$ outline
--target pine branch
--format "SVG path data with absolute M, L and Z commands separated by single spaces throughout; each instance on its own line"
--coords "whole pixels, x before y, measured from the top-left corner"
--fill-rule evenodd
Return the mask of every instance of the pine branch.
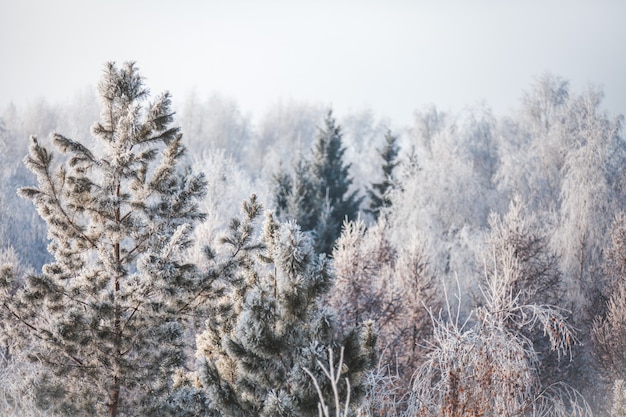
M 15 312 L 8 306 L 6 302 L 3 302 L 3 305 L 6 310 L 21 323 L 23 324 L 33 331 L 35 336 L 41 339 L 43 339 L 38 335 L 39 329 L 27 322 L 19 315 Z

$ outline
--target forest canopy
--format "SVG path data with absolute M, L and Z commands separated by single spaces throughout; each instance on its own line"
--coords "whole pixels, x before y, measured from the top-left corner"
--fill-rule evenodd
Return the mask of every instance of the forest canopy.
M 415 111 L 413 125 L 400 128 L 368 111 L 340 115 L 316 103 L 282 102 L 254 122 L 226 97 L 191 98 L 175 108 L 169 93 L 151 95 L 136 63 L 107 64 L 95 95 L 86 94 L 59 106 L 42 101 L 19 108 L 6 102 L 0 111 L 0 187 L 0 333 L 1 415 L 44 415 L 313 416 L 326 415 L 396 416 L 527 415 L 625 415 L 626 292 L 626 147 L 622 130 L 623 116 L 604 111 L 602 90 L 592 86 L 578 93 L 559 75 L 542 74 L 522 94 L 517 110 L 497 117 L 485 104 L 452 114 L 432 106 Z

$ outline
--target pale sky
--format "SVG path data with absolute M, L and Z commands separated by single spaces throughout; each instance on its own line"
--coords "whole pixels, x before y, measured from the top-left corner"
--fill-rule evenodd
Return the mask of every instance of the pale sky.
M 368 108 L 398 124 L 409 124 L 414 111 L 432 103 L 445 110 L 456 111 L 483 101 L 501 115 L 517 107 L 520 98 L 536 77 L 547 71 L 569 79 L 575 91 L 581 91 L 591 82 L 604 88 L 605 106 L 612 114 L 626 113 L 626 0 L 449 1 L 445 0 L 271 1 L 51 0 L 0 0 L 0 106 L 12 101 L 19 105 L 42 97 L 54 103 L 69 99 L 82 89 L 96 85 L 105 62 L 135 60 L 153 93 L 167 89 L 181 102 L 194 88 L 200 98 L 217 92 L 235 100 L 243 111 L 259 118 L 275 101 L 292 99 L 331 106 L 338 115 Z

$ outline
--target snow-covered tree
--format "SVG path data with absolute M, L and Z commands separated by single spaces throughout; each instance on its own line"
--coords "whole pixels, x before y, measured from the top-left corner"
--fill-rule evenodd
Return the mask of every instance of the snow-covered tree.
M 316 136 L 317 130 L 317 121 L 323 118 L 326 112 L 323 106 L 292 100 L 283 101 L 281 100 L 271 105 L 266 112 L 260 119 L 257 126 L 256 142 L 252 148 L 246 160 L 246 165 L 254 172 L 262 172 L 266 176 L 275 175 L 279 166 L 290 167 L 297 163 L 303 153 L 310 148 Z
M 549 237 L 541 227 L 536 218 L 527 212 L 526 207 L 519 196 L 515 196 L 511 202 L 507 213 L 503 217 L 493 212 L 489 218 L 489 233 L 486 239 L 486 246 L 481 255 L 480 263 L 487 263 L 487 274 L 496 273 L 501 267 L 493 263 L 502 260 L 505 252 L 511 250 L 517 262 L 514 264 L 520 268 L 517 275 L 518 281 L 511 282 L 512 292 L 520 294 L 523 303 L 536 302 L 543 304 L 561 305 L 564 301 L 561 295 L 562 275 L 559 269 L 558 257 L 551 249 L 549 243 Z
M 412 133 L 410 158 L 404 157 L 398 168 L 398 184 L 389 195 L 393 208 L 389 211 L 390 237 L 393 243 L 399 247 L 417 236 L 428 252 L 431 269 L 438 276 L 451 280 L 454 273 L 462 278 L 471 276 L 475 260 L 471 248 L 479 230 L 486 227 L 489 211 L 496 210 L 498 205 L 492 182 L 491 172 L 496 156 L 495 147 L 480 144 L 481 140 L 492 141 L 492 117 L 489 109 L 480 109 L 458 117 L 443 116 L 431 110 L 432 120 L 416 120 L 416 127 Z M 471 286 L 472 282 L 462 282 L 462 286 Z
M 276 175 L 275 180 L 275 200 L 277 212 L 285 217 L 296 219 L 301 228 L 305 230 L 312 230 L 316 225 L 319 220 L 319 209 L 315 203 L 316 193 L 309 172 L 310 163 L 306 160 L 302 158 L 296 162 L 292 173 L 282 172 Z
M 345 162 L 350 165 L 350 171 L 353 189 L 367 190 L 373 181 L 379 179 L 380 171 L 376 171 L 380 163 L 380 155 L 379 150 L 385 146 L 385 135 L 393 125 L 391 121 L 385 118 L 380 118 L 370 109 L 366 108 L 344 114 L 338 121 L 342 128 L 342 141 L 346 150 L 343 157 Z
M 602 311 L 596 316 L 592 330 L 594 353 L 605 381 L 610 381 L 626 378 L 626 216 L 622 213 L 615 219 L 611 237 L 613 242 L 608 249 L 604 269 L 609 283 L 608 287 L 604 292 L 605 305 Z
M 310 239 L 295 222 L 278 223 L 269 212 L 266 216 L 261 239 L 255 237 L 254 223 L 262 209 L 254 198 L 244 204 L 244 219 L 232 221 L 230 233 L 224 238 L 225 245 L 241 255 L 236 267 L 226 278 L 224 295 L 217 304 L 216 313 L 207 320 L 205 330 L 197 336 L 198 370 L 192 374 L 180 373 L 177 380 L 179 387 L 177 399 L 182 415 L 200 415 L 225 417 L 270 416 L 317 416 L 318 395 L 312 379 L 306 372 L 311 372 L 320 385 L 325 398 L 331 399 L 332 388 L 318 362 L 325 363 L 329 348 L 338 353 L 343 346 L 345 367 L 339 384 L 342 399 L 347 388 L 343 378 L 349 379 L 352 398 L 358 401 L 365 372 L 373 365 L 375 337 L 371 324 L 365 324 L 342 335 L 335 321 L 333 312 L 322 302 L 334 283 L 334 276 L 326 256 L 315 254 Z
M 626 336 L 626 285 L 623 281 L 616 287 L 607 304 L 608 311 L 605 318 L 598 317 L 592 330 L 594 345 L 594 352 L 601 368 L 603 376 L 610 379 L 611 377 L 623 379 L 626 372 L 626 344 L 625 340 Z
M 382 209 L 391 205 L 391 201 L 389 197 L 389 192 L 395 184 L 393 172 L 398 164 L 397 158 L 399 151 L 397 143 L 397 136 L 393 135 L 389 129 L 385 136 L 385 145 L 379 152 L 383 160 L 382 171 L 382 180 L 379 182 L 373 182 L 367 192 L 370 202 L 368 211 L 377 219 Z
M 392 283 L 393 277 L 392 273 L 398 253 L 385 236 L 384 226 L 376 225 L 368 231 L 362 218 L 357 220 L 344 222 L 342 233 L 336 243 L 333 253 L 334 266 L 337 279 L 335 288 L 330 297 L 330 301 L 337 311 L 339 319 L 344 326 L 352 326 L 366 319 L 375 321 L 379 327 L 392 318 L 403 306 L 398 288 Z
M 278 176 L 276 196 L 278 213 L 281 218 L 295 219 L 304 231 L 313 231 L 315 238 L 315 248 L 318 253 L 330 254 L 334 243 L 341 232 L 341 226 L 345 218 L 352 219 L 356 218 L 362 198 L 357 197 L 357 192 L 349 190 L 353 180 L 349 176 L 350 165 L 343 162 L 344 151 L 341 127 L 337 124 L 330 110 L 324 121 L 324 127 L 320 128 L 312 149 L 310 160 L 305 160 L 299 163 L 293 176 L 282 174 Z M 287 203 L 295 200 L 295 205 Z
M 210 260 L 205 257 L 204 248 L 209 247 L 216 248 L 221 236 L 228 228 L 230 219 L 238 215 L 240 203 L 249 196 L 254 193 L 260 196 L 268 195 L 267 185 L 263 180 L 251 178 L 242 165 L 227 155 L 226 151 L 221 149 L 193 154 L 189 152 L 187 156 L 192 172 L 200 172 L 205 176 L 207 183 L 206 196 L 198 203 L 202 212 L 206 213 L 206 219 L 194 229 L 194 245 L 190 252 L 191 260 L 200 267 L 208 267 Z
M 558 210 L 561 184 L 561 171 L 569 144 L 569 137 L 563 134 L 564 130 L 563 125 L 566 118 L 570 93 L 569 83 L 560 77 L 545 73 L 535 81 L 529 91 L 525 92 L 519 112 L 513 118 L 505 118 L 501 123 L 499 166 L 497 175 L 499 192 L 507 193 L 509 200 L 515 194 L 519 194 L 530 209 L 538 216 Z
M 41 274 L 28 276 L 23 286 L 15 288 L 9 276 L 3 276 L 1 298 L 4 315 L 13 321 L 12 332 L 23 339 L 21 349 L 29 349 L 29 357 L 45 369 L 35 383 L 39 405 L 59 415 L 154 415 L 163 405 L 161 400 L 168 390 L 172 370 L 184 361 L 181 317 L 194 305 L 188 301 L 206 285 L 196 277 L 194 265 L 187 263 L 181 254 L 191 243 L 190 237 L 194 224 L 204 216 L 197 209 L 197 200 L 203 196 L 206 185 L 203 177 L 180 172 L 177 165 L 185 151 L 179 129 L 171 126 L 173 118 L 168 92 L 146 105 L 148 92 L 134 62 L 119 67 L 109 62 L 98 86 L 102 105 L 101 120 L 92 126 L 93 138 L 99 142 L 101 152 L 95 152 L 78 142 L 55 133 L 51 141 L 67 157 L 54 164 L 54 155 L 33 137 L 25 164 L 37 175 L 38 186 L 20 188 L 20 195 L 31 200 L 48 226 L 49 250 L 55 261 L 44 265 Z
M 439 304 L 437 298 L 437 288 L 434 277 L 428 272 L 427 258 L 422 247 L 416 241 L 408 242 L 400 250 L 393 246 L 387 236 L 388 230 L 383 218 L 368 230 L 361 219 L 344 223 L 343 231 L 336 243 L 333 258 L 337 279 L 336 285 L 329 298 L 331 305 L 335 307 L 340 322 L 345 326 L 352 326 L 364 320 L 373 320 L 378 330 L 378 348 L 381 353 L 381 364 L 396 372 L 408 382 L 422 355 L 419 346 L 429 335 L 431 330 L 430 321 L 426 307 L 437 308 Z
M 542 386 L 537 375 L 536 368 L 538 361 L 537 352 L 530 341 L 520 330 L 537 327 L 546 332 L 550 341 L 550 347 L 561 355 L 569 355 L 571 345 L 574 341 L 573 334 L 561 310 L 552 306 L 525 302 L 518 291 L 514 291 L 514 283 L 519 280 L 519 267 L 511 247 L 501 254 L 502 258 L 495 263 L 499 265 L 497 273 L 489 274 L 483 287 L 484 305 L 474 309 L 475 319 L 470 318 L 463 320 L 450 302 L 445 314 L 433 315 L 435 330 L 431 343 L 432 349 L 416 373 L 409 407 L 410 415 L 453 416 L 510 416 L 514 415 L 575 416 L 592 415 L 590 408 L 578 392 L 563 384 Z M 516 326 L 506 324 L 512 321 Z
M 566 289 L 581 308 L 586 308 L 585 295 L 595 294 L 594 283 L 600 281 L 601 253 L 607 242 L 609 225 L 614 214 L 624 203 L 624 162 L 626 158 L 624 143 L 620 136 L 622 117 L 612 118 L 601 107 L 603 95 L 599 89 L 591 87 L 581 94 L 572 94 L 568 82 L 560 77 L 547 74 L 539 78 L 530 91 L 525 94 L 522 109 L 515 120 L 508 120 L 502 134 L 500 158 L 501 162 L 497 176 L 500 192 L 519 194 L 537 218 L 544 222 L 544 229 L 550 230 L 552 249 L 560 255 L 561 267 L 568 282 Z
M 559 222 L 554 237 L 554 243 L 562 252 L 562 267 L 565 273 L 572 278 L 571 287 L 572 297 L 590 304 L 594 301 L 589 297 L 597 293 L 597 286 L 601 284 L 601 270 L 602 251 L 608 244 L 611 222 L 615 214 L 626 201 L 624 191 L 623 168 L 626 163 L 626 147 L 620 135 L 622 118 L 611 119 L 601 108 L 602 92 L 592 88 L 586 92 L 570 100 L 568 116 L 565 123 L 566 134 L 571 144 L 565 157 L 561 173 L 560 208 Z
M 23 157 L 28 151 L 28 138 L 29 134 L 25 132 L 27 119 L 32 123 L 32 128 L 42 127 L 46 128 L 50 126 L 46 120 L 53 117 L 50 110 L 46 106 L 44 113 L 40 115 L 41 121 L 30 115 L 35 110 L 20 111 L 15 105 L 5 107 L 2 117 L 4 127 L 0 132 L 0 247 L 12 246 L 23 262 L 39 268 L 50 259 L 45 243 L 46 233 L 45 224 L 38 215 L 30 202 L 18 197 L 15 191 L 18 187 L 31 183 L 34 177 L 21 161 Z M 24 113 L 29 114 L 27 118 Z
M 500 123 L 500 162 L 496 178 L 499 192 L 510 198 L 513 194 L 519 194 L 549 242 L 549 250 L 558 256 L 558 266 L 562 274 L 561 299 L 571 307 L 573 324 L 581 331 L 583 341 L 591 337 L 594 316 L 603 316 L 606 310 L 608 278 L 601 267 L 611 233 L 611 221 L 624 204 L 626 149 L 621 133 L 622 117 L 611 117 L 602 108 L 602 92 L 593 86 L 580 94 L 574 94 L 567 81 L 557 76 L 547 74 L 540 77 L 524 97 L 520 113 Z M 577 360 L 568 366 L 571 370 L 578 368 L 577 385 L 582 389 L 599 385 L 594 371 L 601 368 L 591 360 L 590 343 L 577 348 Z
M 250 117 L 242 113 L 236 101 L 231 98 L 214 93 L 202 101 L 195 92 L 187 96 L 183 101 L 178 118 L 180 125 L 184 131 L 189 150 L 194 153 L 223 150 L 230 157 L 238 161 L 243 161 L 247 157 L 248 149 L 255 139 L 252 131 Z
M 14 325 L 9 321 L 3 320 L 0 313 L 0 379 L 2 383 L 0 387 L 0 415 L 8 417 L 44 417 L 47 412 L 38 408 L 35 393 L 35 387 L 30 382 L 36 379 L 41 370 L 37 365 L 28 361 L 26 351 L 19 352 L 12 348 L 20 341 L 13 339 L 11 332 L 6 327 Z M 4 280 L 8 279 L 13 281 L 11 290 L 15 291 L 22 283 L 19 278 L 33 272 L 24 270 L 24 262 L 20 260 L 18 256 L 11 246 L 0 250 L 0 279 Z
M 528 304 L 533 303 L 545 305 L 558 305 L 563 307 L 567 305 L 567 298 L 563 293 L 562 275 L 559 268 L 559 259 L 550 246 L 549 237 L 541 227 L 536 218 L 528 213 L 520 197 L 516 196 L 511 202 L 507 213 L 502 216 L 492 213 L 489 220 L 490 231 L 486 239 L 486 245 L 479 255 L 479 262 L 484 265 L 487 276 L 501 273 L 504 266 L 500 264 L 508 251 L 511 251 L 516 262 L 511 264 L 519 270 L 513 275 L 516 279 L 509 283 L 512 293 L 518 295 L 520 303 Z M 533 344 L 533 348 L 538 352 L 537 356 L 540 362 L 536 365 L 543 383 L 549 383 L 562 378 L 558 371 L 561 364 L 557 355 L 549 349 L 549 339 L 542 328 L 517 329 L 517 318 L 512 318 L 504 324 L 520 332 Z

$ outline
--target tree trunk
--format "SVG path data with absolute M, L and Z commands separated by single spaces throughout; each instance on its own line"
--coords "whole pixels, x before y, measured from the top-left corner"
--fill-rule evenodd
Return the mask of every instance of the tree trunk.
M 120 370 L 119 359 L 121 355 L 121 322 L 118 301 L 118 297 L 120 289 L 120 280 L 119 265 L 121 261 L 120 256 L 120 243 L 116 242 L 113 248 L 115 262 L 119 270 L 115 272 L 113 286 L 113 327 L 114 325 L 113 334 L 114 339 L 113 342 L 114 347 L 113 354 L 113 382 L 110 393 L 109 417 L 117 417 L 118 413 L 118 408 L 120 400 Z M 119 207 L 115 207 L 115 221 L 119 225 L 121 216 Z M 118 181 L 116 188 L 116 195 L 119 200 L 120 192 L 120 185 Z

